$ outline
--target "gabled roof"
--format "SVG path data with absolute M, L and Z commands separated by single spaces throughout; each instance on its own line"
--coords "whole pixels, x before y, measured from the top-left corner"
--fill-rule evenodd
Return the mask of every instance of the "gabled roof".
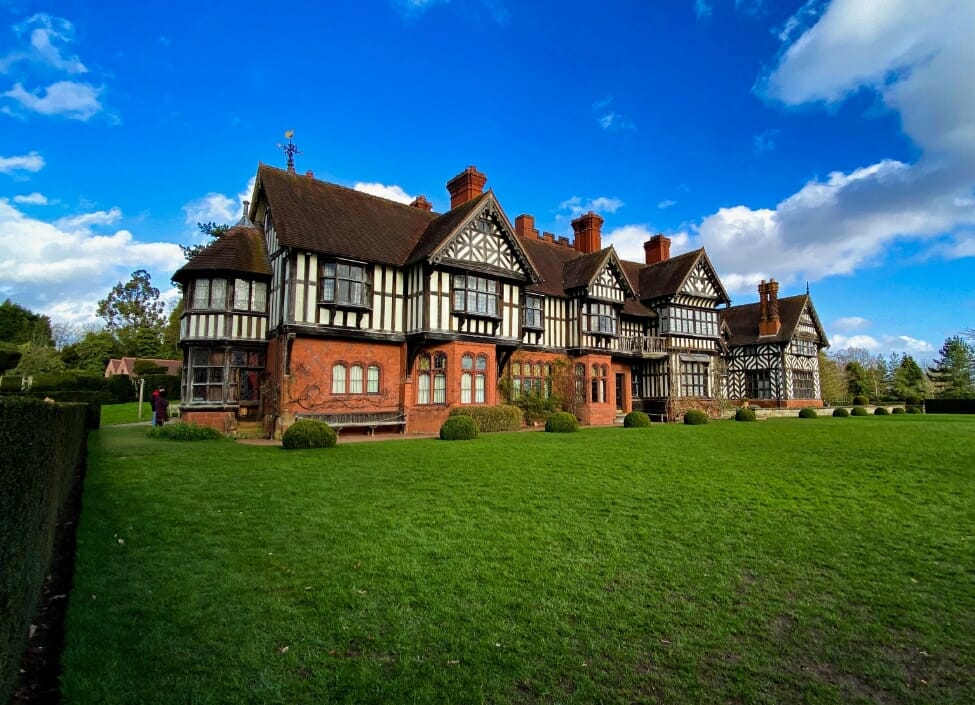
M 371 262 L 400 265 L 406 262 L 430 224 L 442 216 L 420 208 L 399 203 L 303 175 L 291 174 L 283 170 L 260 164 L 255 189 L 264 191 L 270 208 L 278 240 L 282 246 L 293 247 Z
M 761 314 L 760 303 L 755 303 L 729 307 L 719 311 L 719 319 L 730 329 L 731 335 L 727 343 L 731 346 L 737 346 L 769 342 L 784 343 L 793 339 L 802 313 L 808 305 L 819 336 L 821 345 L 828 346 L 828 341 L 808 293 L 794 296 L 778 298 L 778 307 L 781 326 L 777 334 L 773 336 L 759 336 L 759 326 Z
M 655 264 L 645 266 L 640 272 L 639 294 L 641 301 L 647 301 L 675 295 L 679 292 L 699 262 L 703 262 L 711 272 L 716 273 L 714 277 L 719 296 L 719 302 L 730 303 L 730 299 L 704 249 L 700 248 L 696 250 L 676 256 Z
M 573 248 L 532 237 L 526 237 L 518 236 L 518 241 L 531 259 L 541 279 L 533 285 L 527 287 L 528 291 L 554 296 L 565 296 L 565 291 L 563 285 L 563 273 L 565 264 L 580 256 Z
M 575 259 L 565 263 L 563 269 L 562 285 L 565 290 L 591 286 L 597 275 L 607 266 L 615 269 L 626 296 L 632 296 L 634 291 L 625 273 L 613 246 L 610 246 L 599 251 L 581 255 Z
M 173 281 L 183 282 L 193 277 L 196 272 L 235 274 L 246 274 L 263 278 L 270 278 L 272 271 L 269 264 L 263 230 L 254 224 L 247 226 L 238 225 L 229 229 L 216 240 L 196 255 L 172 276 Z

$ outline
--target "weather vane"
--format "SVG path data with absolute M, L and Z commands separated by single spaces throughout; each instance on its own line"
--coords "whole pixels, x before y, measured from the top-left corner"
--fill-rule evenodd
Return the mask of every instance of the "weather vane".
M 303 154 L 293 142 L 294 130 L 289 130 L 284 133 L 284 137 L 288 139 L 288 143 L 284 145 L 280 144 L 276 144 L 278 148 L 283 150 L 287 157 L 287 171 L 290 173 L 295 173 L 294 156 Z

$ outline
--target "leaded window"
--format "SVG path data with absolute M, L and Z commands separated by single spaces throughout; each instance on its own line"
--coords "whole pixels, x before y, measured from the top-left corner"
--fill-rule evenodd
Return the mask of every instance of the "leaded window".
M 797 338 L 792 341 L 792 351 L 797 355 L 813 357 L 817 355 L 817 347 L 815 341 L 799 338 Z
M 523 394 L 527 395 L 532 394 L 548 399 L 552 393 L 552 368 L 550 364 L 539 361 L 514 361 L 511 366 L 512 390 L 512 398 L 516 399 Z
M 454 275 L 452 279 L 453 301 L 453 312 L 462 314 L 493 317 L 498 317 L 499 311 L 498 281 L 473 275 Z
M 578 363 L 574 367 L 575 389 L 576 401 L 579 403 L 585 403 L 585 392 L 586 368 L 584 364 Z
M 340 363 L 335 364 L 332 369 L 332 395 L 351 395 L 378 394 L 380 390 L 380 367 L 374 363 L 367 366 L 362 363 L 357 362 L 352 364 Z
M 191 308 L 197 310 L 216 309 L 227 310 L 227 280 L 218 278 L 212 279 L 198 279 L 194 281 Z
M 523 316 L 523 326 L 526 328 L 541 329 L 543 326 L 543 297 L 531 295 L 526 295 L 524 306 L 522 310 Z
M 230 351 L 230 375 L 227 387 L 227 401 L 244 403 L 253 402 L 258 402 L 260 398 L 260 377 L 265 365 L 265 355 L 263 351 L 252 351 L 235 349 Z
M 663 308 L 660 312 L 660 333 L 665 334 L 676 334 L 717 337 L 718 333 L 718 313 L 713 310 L 704 310 L 672 306 Z
M 617 329 L 616 309 L 611 304 L 596 302 L 588 302 L 586 306 L 584 319 L 586 332 L 604 335 L 616 335 Z
M 191 401 L 196 402 L 207 402 L 222 403 L 224 399 L 225 361 L 226 355 L 224 350 L 192 349 L 190 356 L 190 386 Z
M 771 372 L 768 370 L 748 370 L 745 374 L 746 397 L 750 399 L 772 399 L 772 393 Z
M 320 302 L 342 306 L 356 306 L 361 307 L 367 305 L 369 285 L 366 267 L 362 265 L 345 262 L 324 262 L 321 268 L 320 293 Z
M 793 388 L 793 398 L 798 399 L 816 399 L 815 382 L 813 372 L 809 371 L 792 370 Z
M 344 364 L 338 363 L 332 367 L 332 395 L 339 395 L 346 394 L 347 385 L 347 368 Z
M 708 381 L 708 364 L 705 362 L 685 361 L 681 361 L 680 368 L 681 389 L 684 396 L 708 397 Z
M 243 311 L 252 311 L 262 313 L 266 312 L 267 288 L 267 284 L 263 282 L 253 282 L 242 279 L 236 279 L 234 282 L 234 294 L 233 298 L 234 302 L 233 309 Z
M 444 353 L 438 353 L 432 356 L 428 354 L 419 355 L 416 362 L 417 384 L 417 404 L 446 404 L 446 379 L 447 357 Z
M 601 365 L 593 364 L 591 367 L 591 379 L 590 383 L 591 389 L 591 401 L 594 403 L 606 403 L 606 393 L 608 370 L 607 365 Z

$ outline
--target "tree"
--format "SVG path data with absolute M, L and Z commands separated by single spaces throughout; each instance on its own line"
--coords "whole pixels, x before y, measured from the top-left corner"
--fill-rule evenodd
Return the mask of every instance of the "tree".
M 221 237 L 230 227 L 228 224 L 218 225 L 213 221 L 204 223 L 197 222 L 197 226 L 201 234 L 210 238 L 217 239 Z M 186 259 L 190 260 L 211 244 L 211 242 L 205 242 L 201 244 L 192 246 L 179 245 Z
M 850 396 L 856 396 L 860 395 L 869 396 L 871 389 L 870 377 L 866 368 L 859 362 L 854 360 L 846 363 L 844 368 L 847 382 L 847 391 Z
M 41 374 L 64 372 L 65 366 L 57 352 L 51 345 L 35 345 L 31 343 L 25 343 L 20 346 L 22 355 L 19 363 L 13 373 L 23 376 Z
M 893 393 L 899 399 L 904 400 L 910 397 L 925 397 L 927 390 L 927 379 L 922 369 L 912 356 L 903 353 L 893 372 Z
M 966 398 L 975 397 L 975 383 L 973 383 L 973 358 L 975 358 L 975 351 L 958 336 L 947 338 L 939 352 L 940 357 L 935 361 L 934 366 L 929 368 L 927 374 L 933 385 L 938 398 Z
M 185 308 L 185 303 L 182 296 L 170 313 L 163 337 L 162 357 L 172 359 L 181 358 L 181 353 L 179 348 L 180 326 L 180 320 Z
M 819 351 L 819 358 L 820 382 L 821 395 L 824 402 L 829 403 L 849 399 L 844 371 L 836 360 L 826 355 L 825 351 Z
M 44 315 L 36 314 L 25 308 L 7 299 L 0 305 L 0 341 L 18 344 L 30 343 L 41 346 L 49 346 L 53 345 L 50 317 Z
M 79 342 L 66 346 L 61 352 L 61 357 L 67 366 L 80 371 L 94 373 L 100 373 L 104 371 L 110 359 L 121 357 L 122 351 L 119 343 L 114 334 L 106 330 L 100 331 L 89 331 Z
M 106 321 L 106 328 L 116 335 L 123 355 L 142 357 L 155 357 L 160 353 L 166 321 L 164 312 L 165 304 L 159 299 L 160 291 L 151 285 L 151 276 L 144 270 L 137 270 L 127 283 L 119 282 L 98 305 L 97 314 Z

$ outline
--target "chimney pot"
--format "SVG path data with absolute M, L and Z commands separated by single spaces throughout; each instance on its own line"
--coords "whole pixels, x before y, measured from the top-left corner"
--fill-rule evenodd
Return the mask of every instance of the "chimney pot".
M 447 182 L 446 186 L 451 198 L 451 210 L 481 195 L 487 180 L 487 176 L 478 171 L 473 164 Z
M 760 337 L 777 335 L 781 327 L 781 323 L 777 298 L 779 283 L 772 279 L 768 282 L 762 281 L 758 288 L 760 297 L 760 312 L 759 333 Z
M 243 203 L 243 216 L 248 218 L 250 202 L 249 200 L 245 200 L 241 203 Z
M 671 239 L 661 234 L 657 234 L 644 243 L 645 257 L 645 265 L 651 265 L 670 259 L 670 253 Z
M 534 227 L 534 216 L 527 214 L 522 214 L 517 217 L 515 223 L 515 227 L 517 235 L 527 238 L 536 237 L 538 232 Z
M 558 244 L 563 245 L 561 246 L 569 247 L 570 243 L 568 237 L 563 236 L 559 236 L 558 239 Z
M 575 235 L 575 249 L 580 252 L 585 253 L 589 253 L 596 252 L 602 249 L 601 244 L 601 227 L 604 221 L 602 217 L 590 210 L 589 212 L 577 218 L 571 222 Z
M 416 197 L 410 204 L 413 207 L 419 208 L 426 211 L 432 211 L 432 204 L 421 194 Z

